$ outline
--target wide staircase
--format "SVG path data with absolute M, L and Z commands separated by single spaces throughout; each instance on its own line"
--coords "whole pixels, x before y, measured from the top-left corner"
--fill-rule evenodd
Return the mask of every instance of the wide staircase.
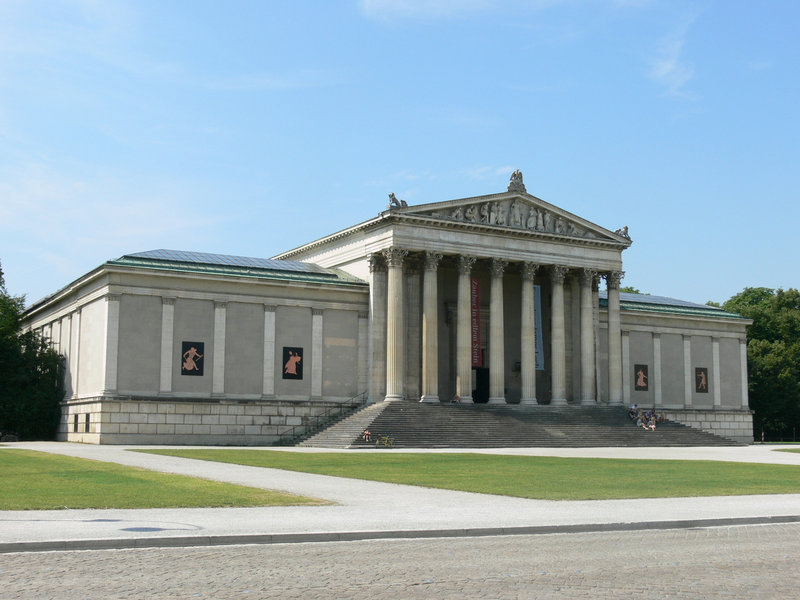
M 376 440 L 382 435 L 391 438 L 393 448 L 479 448 L 502 447 L 630 447 L 669 446 L 734 446 L 740 443 L 669 421 L 658 423 L 656 431 L 647 431 L 631 422 L 624 407 L 555 407 L 543 406 L 428 404 L 416 402 L 384 402 L 369 405 L 326 430 L 300 443 L 304 446 L 345 448 L 374 448 Z M 366 442 L 361 435 L 368 427 L 373 441 Z

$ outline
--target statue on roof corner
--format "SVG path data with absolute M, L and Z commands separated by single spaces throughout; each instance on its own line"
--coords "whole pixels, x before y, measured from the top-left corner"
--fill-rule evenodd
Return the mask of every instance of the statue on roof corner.
M 623 227 L 623 228 L 615 230 L 615 234 L 619 235 L 624 238 L 629 239 L 630 239 L 630 237 L 628 231 L 628 227 L 627 225 Z
M 507 191 L 512 192 L 518 192 L 527 193 L 525 186 L 523 182 L 523 176 L 520 170 L 516 169 L 510 176 L 510 181 L 508 186 Z
M 397 199 L 394 193 L 389 193 L 390 202 L 387 208 L 390 209 L 394 207 L 407 207 L 408 205 L 406 201 Z

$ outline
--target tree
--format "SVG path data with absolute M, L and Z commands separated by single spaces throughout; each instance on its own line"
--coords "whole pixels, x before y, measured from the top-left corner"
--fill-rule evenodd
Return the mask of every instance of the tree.
M 632 286 L 622 286 L 621 285 L 620 290 L 621 293 L 642 294 L 642 292 L 638 289 Z
M 800 292 L 795 289 L 781 290 L 760 287 L 747 288 L 723 304 L 725 311 L 737 313 L 753 320 L 753 324 L 748 327 L 748 359 L 750 408 L 754 410 L 754 424 L 765 429 L 768 436 L 776 437 L 800 425 Z
M 0 383 L 0 432 L 16 434 L 20 439 L 54 439 L 60 417 L 60 402 L 63 397 L 63 358 L 34 332 L 21 332 L 21 325 L 24 309 L 24 296 L 11 296 L 6 290 L 2 270 L 0 265 Z

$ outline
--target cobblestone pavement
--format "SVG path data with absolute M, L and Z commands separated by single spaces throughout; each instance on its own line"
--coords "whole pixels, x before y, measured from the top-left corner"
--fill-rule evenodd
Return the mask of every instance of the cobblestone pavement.
M 386 540 L 306 544 L 5 554 L 0 557 L 0 587 L 3 599 L 175 599 L 301 598 L 306 599 L 527 598 L 697 598 L 746 599 L 795 598 L 800 587 L 800 524 L 788 524 L 631 532 L 411 540 Z

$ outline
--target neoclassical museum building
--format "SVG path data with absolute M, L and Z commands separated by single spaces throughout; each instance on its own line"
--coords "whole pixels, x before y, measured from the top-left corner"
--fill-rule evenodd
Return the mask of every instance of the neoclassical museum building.
M 626 227 L 611 231 L 528 194 L 518 170 L 503 193 L 412 206 L 390 194 L 390 205 L 373 218 L 268 259 L 165 250 L 129 254 L 105 263 L 26 310 L 26 327 L 41 332 L 66 359 L 66 390 L 59 439 L 94 443 L 270 445 L 292 428 L 297 431 L 334 404 L 404 401 L 518 404 L 534 412 L 546 404 L 576 411 L 585 406 L 634 404 L 655 410 L 670 419 L 738 441 L 752 442 L 752 415 L 749 409 L 745 328 L 751 321 L 717 308 L 656 296 L 620 293 L 624 252 L 632 243 Z

